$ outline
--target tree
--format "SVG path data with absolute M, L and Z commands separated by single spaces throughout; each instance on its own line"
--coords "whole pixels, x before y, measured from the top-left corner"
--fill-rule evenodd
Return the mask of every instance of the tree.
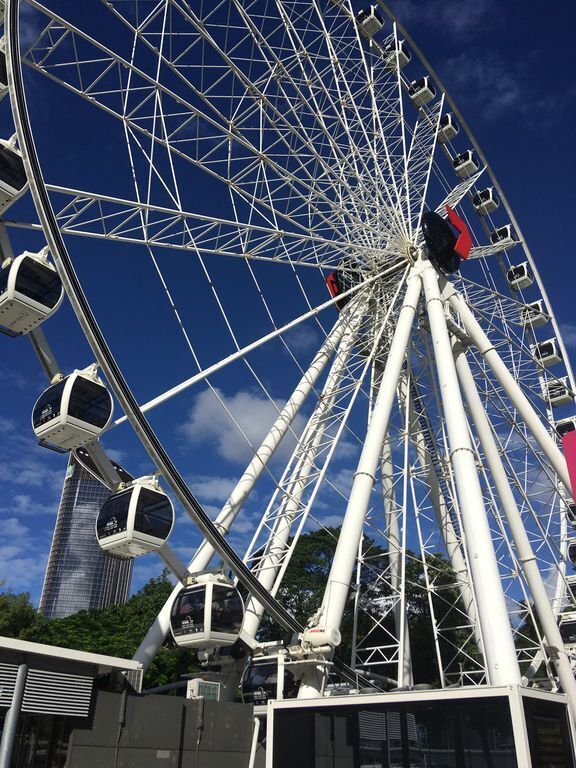
M 18 636 L 23 639 L 64 647 L 126 658 L 130 659 L 174 587 L 168 579 L 168 574 L 165 570 L 162 575 L 151 580 L 125 603 L 97 610 L 81 611 L 65 618 L 47 619 L 36 612 L 33 623 L 22 629 Z M 169 636 L 146 673 L 144 687 L 153 687 L 177 680 L 185 673 L 197 668 L 195 653 L 176 646 Z
M 299 622 L 304 625 L 320 606 L 341 528 L 324 528 L 301 535 L 291 559 L 277 597 Z M 439 685 L 438 666 L 434 641 L 430 604 L 421 559 L 409 551 L 406 560 L 406 599 L 414 676 L 415 682 Z M 383 601 L 391 597 L 389 587 L 376 576 L 387 568 L 387 552 L 367 536 L 364 541 L 365 565 L 361 570 L 360 591 L 360 609 L 358 620 L 358 635 L 360 639 L 370 631 L 374 644 L 391 642 L 389 633 L 395 634 L 394 619 L 391 611 L 380 627 L 375 629 L 371 616 L 377 617 Z M 434 574 L 435 591 L 433 598 L 435 616 L 441 623 L 460 601 L 454 573 L 449 563 L 442 554 L 436 553 L 427 557 L 429 570 Z M 452 659 L 454 664 L 462 663 L 464 669 L 474 664 L 454 651 L 464 643 L 466 630 L 453 629 L 445 631 L 439 640 L 440 650 L 444 659 Z M 341 628 L 342 640 L 336 651 L 338 657 L 349 663 L 352 649 L 353 600 L 349 600 L 344 614 Z M 261 625 L 259 640 L 266 641 L 283 637 L 283 630 L 266 615 Z M 473 656 L 479 651 L 469 644 L 466 651 Z
M 30 594 L 26 593 L 14 594 L 9 591 L 0 594 L 0 636 L 15 638 L 19 638 L 22 632 L 33 624 L 36 616 L 36 612 L 30 601 Z M 0 587 L 4 583 L 0 582 Z

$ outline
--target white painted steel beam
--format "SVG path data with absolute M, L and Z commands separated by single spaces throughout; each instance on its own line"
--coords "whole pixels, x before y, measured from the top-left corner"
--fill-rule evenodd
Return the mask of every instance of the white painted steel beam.
M 511 627 L 476 466 L 475 453 L 469 436 L 468 425 L 452 352 L 445 311 L 438 282 L 438 274 L 430 262 L 425 261 L 420 264 L 441 397 L 447 427 L 450 456 L 461 513 L 469 562 L 477 603 L 477 607 L 484 647 L 488 680 L 491 685 L 520 684 L 520 676 Z
M 442 291 L 442 295 L 459 315 L 466 331 L 500 383 L 512 403 L 555 471 L 571 496 L 573 496 L 565 458 L 548 430 L 548 426 L 544 425 L 536 412 L 490 340 L 476 319 L 462 296 L 451 283 L 447 282 Z
M 364 315 L 365 304 L 363 302 L 357 309 L 342 338 L 330 371 L 314 412 L 294 454 L 296 460 L 282 503 L 282 509 L 274 523 L 266 544 L 264 554 L 257 567 L 258 579 L 269 591 L 273 588 L 279 568 L 287 548 L 293 522 L 300 508 L 301 499 L 308 482 L 320 444 L 324 436 L 328 416 L 332 410 L 344 376 L 345 376 L 350 355 L 357 337 L 358 328 Z M 255 638 L 264 612 L 264 606 L 253 597 L 248 600 L 242 631 L 251 638 Z
M 538 617 L 548 645 L 558 649 L 558 659 L 553 661 L 558 673 L 561 685 L 568 698 L 568 703 L 573 717 L 576 718 L 576 680 L 571 666 L 542 576 L 504 467 L 489 418 L 486 413 L 479 394 L 462 344 L 453 338 L 453 351 L 456 368 L 461 387 L 466 399 L 502 508 L 508 522 L 520 565 L 530 589 Z
M 324 594 L 319 623 L 329 633 L 333 630 L 339 630 L 353 574 L 360 539 L 370 498 L 381 456 L 391 411 L 396 397 L 396 387 L 404 361 L 418 302 L 422 287 L 419 276 L 412 270 L 407 281 L 407 288 L 388 355 L 361 455 L 354 478 L 346 511 L 334 558 Z
M 339 319 L 301 379 L 241 477 L 215 521 L 221 533 L 226 534 L 249 495 L 256 482 L 264 470 L 277 447 L 289 428 L 331 358 L 351 320 L 349 313 Z M 132 658 L 143 663 L 145 669 L 149 666 L 169 631 L 171 606 L 182 585 L 178 584 L 164 605 Z M 214 547 L 205 539 L 187 568 L 189 572 L 205 570 L 214 554 Z
M 453 524 L 447 500 L 442 491 L 438 480 L 437 469 L 428 450 L 425 437 L 419 423 L 419 416 L 416 412 L 412 398 L 408 398 L 406 393 L 408 382 L 403 376 L 400 383 L 401 387 L 402 403 L 408 400 L 408 423 L 419 464 L 424 474 L 426 484 L 429 489 L 430 500 L 450 562 L 458 583 L 458 588 L 465 612 L 473 629 L 475 642 L 481 650 L 483 646 L 480 629 L 478 622 L 474 594 L 470 582 L 469 570 L 465 560 L 460 541 Z
M 390 580 L 393 594 L 397 600 L 394 606 L 394 617 L 396 636 L 399 642 L 397 681 L 399 687 L 412 686 L 414 682 L 413 675 L 411 647 L 405 600 L 398 597 L 402 589 L 402 559 L 405 554 L 402 549 L 402 541 L 399 520 L 399 510 L 395 500 L 393 466 L 389 436 L 387 435 L 383 445 L 381 461 L 381 478 L 384 501 L 384 507 L 388 545 L 388 555 L 390 567 Z

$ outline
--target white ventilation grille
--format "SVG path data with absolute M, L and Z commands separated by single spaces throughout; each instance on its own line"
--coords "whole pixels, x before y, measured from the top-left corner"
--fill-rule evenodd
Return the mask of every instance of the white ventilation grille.
M 89 712 L 91 700 L 93 681 L 92 677 L 40 670 L 30 669 L 27 677 L 22 707 L 22 712 L 66 715 L 77 717 L 86 717 Z M 0 664 L 0 707 L 10 707 L 17 673 L 17 665 Z
M 379 712 L 359 711 L 359 726 L 360 738 L 364 740 L 375 741 L 401 740 L 400 712 Z M 415 716 L 411 714 L 407 714 L 407 729 L 409 741 L 417 741 L 417 728 Z
M 136 670 L 127 670 L 122 673 L 133 688 L 136 692 L 140 693 L 142 692 L 143 676 L 143 669 L 138 669 Z

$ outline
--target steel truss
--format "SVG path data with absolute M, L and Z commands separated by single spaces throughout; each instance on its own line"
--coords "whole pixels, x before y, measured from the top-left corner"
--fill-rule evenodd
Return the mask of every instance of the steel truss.
M 254 646 L 264 612 L 270 613 L 314 661 L 303 670 L 302 696 L 322 692 L 336 637 L 353 606 L 352 668 L 386 674 L 401 687 L 415 684 L 413 652 L 416 602 L 425 608 L 436 659 L 437 684 L 516 684 L 523 678 L 563 689 L 576 702 L 571 666 L 557 627 L 558 614 L 568 605 L 565 562 L 570 528 L 566 512 L 572 496 L 566 465 L 555 436 L 554 385 L 566 388 L 566 404 L 575 397 L 573 375 L 554 315 L 526 243 L 487 162 L 452 101 L 412 40 L 380 2 L 388 22 L 380 36 L 367 41 L 359 32 L 349 0 L 224 0 L 192 6 L 179 0 L 93 3 L 92 27 L 57 2 L 26 2 L 36 23 L 36 38 L 20 53 L 17 0 L 7 0 L 7 54 L 14 117 L 39 221 L 7 221 L 10 226 L 43 229 L 78 319 L 111 388 L 132 425 L 164 479 L 205 537 L 187 570 L 207 570 L 217 553 L 250 592 L 242 638 Z M 122 370 L 88 297 L 111 253 L 151 266 L 194 375 L 139 405 L 139 369 Z M 253 455 L 215 521 L 210 520 L 144 414 L 202 383 L 209 386 Z M 117 152 L 118 180 L 96 178 L 95 189 L 80 190 L 71 173 L 54 179 L 49 140 L 27 108 L 34 92 L 24 88 L 23 64 L 31 83 L 105 122 Z M 342 524 L 322 601 L 304 627 L 275 599 L 301 535 L 337 516 Z M 420 224 L 425 209 L 446 216 L 446 205 L 456 208 L 472 233 L 473 247 L 468 261 L 450 282 L 427 261 Z M 222 380 L 241 371 L 277 412 L 262 443 L 253 446 L 221 393 Z M 541 337 L 525 319 L 526 305 L 539 298 L 545 303 L 549 337 L 555 336 L 562 356 L 553 369 L 536 360 L 533 347 Z M 199 288 L 214 329 L 215 356 L 210 359 L 179 291 L 184 278 Z M 320 291 L 328 269 L 353 277 L 337 322 L 326 319 L 335 306 Z M 168 632 L 170 600 L 135 655 L 148 665 Z M 247 541 L 235 547 L 225 538 L 239 529 L 256 487 L 266 501 Z M 425 74 L 436 84 L 436 98 L 416 108 L 408 93 L 411 81 Z M 475 194 L 492 185 L 501 199 L 501 209 L 478 218 L 471 203 Z M 511 290 L 506 270 L 525 259 L 535 280 L 532 286 Z M 479 163 L 466 178 L 454 177 L 453 156 L 473 147 Z M 291 394 L 279 405 L 269 373 L 284 365 Z M 312 327 L 317 350 L 298 351 L 289 332 Z M 449 110 L 460 121 L 460 135 L 441 141 L 441 120 Z M 82 248 L 95 239 L 104 251 L 91 270 L 82 260 Z M 491 243 L 488 234 L 510 222 L 513 230 L 509 239 Z M 397 53 L 401 37 L 414 53 L 404 70 Z M 281 470 L 273 462 L 281 444 L 294 443 Z M 237 315 L 238 296 L 254 314 L 254 322 Z M 231 297 L 224 263 L 242 288 Z M 177 276 L 167 260 L 174 253 L 181 259 Z M 270 276 L 286 284 L 287 303 Z M 142 329 L 128 327 L 136 342 Z

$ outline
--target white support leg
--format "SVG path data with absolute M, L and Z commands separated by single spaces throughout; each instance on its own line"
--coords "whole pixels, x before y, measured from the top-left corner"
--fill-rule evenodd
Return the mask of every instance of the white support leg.
M 407 398 L 407 389 L 408 385 L 407 376 L 402 376 L 400 384 L 400 397 L 403 410 L 408 399 L 409 411 L 408 422 L 411 436 L 419 464 L 424 474 L 426 484 L 429 489 L 430 500 L 452 568 L 457 579 L 459 592 L 461 597 L 464 611 L 468 618 L 473 629 L 474 639 L 478 647 L 481 651 L 483 647 L 480 629 L 478 623 L 474 594 L 470 584 L 469 570 L 465 560 L 460 541 L 451 519 L 448 504 L 440 487 L 436 468 L 426 444 L 426 440 L 419 421 L 419 416 L 416 412 L 412 398 Z
M 308 627 L 303 636 L 304 642 L 325 647 L 327 643 L 333 644 L 338 636 L 351 583 L 358 549 L 384 442 L 388 429 L 389 419 L 396 396 L 396 386 L 403 366 L 422 287 L 420 278 L 413 268 L 407 280 L 407 288 L 390 347 L 364 444 L 353 482 L 343 522 L 320 610 L 309 622 L 314 625 Z M 304 673 L 297 698 L 310 698 L 320 695 L 327 670 L 319 666 Z
M 453 285 L 447 282 L 441 293 L 459 315 L 468 334 L 500 383 L 512 403 L 518 412 L 569 493 L 573 497 L 568 471 L 565 459 L 547 428 L 542 422 L 506 365 L 474 316 L 464 299 L 458 292 Z
M 325 628 L 328 634 L 335 630 L 339 631 L 353 573 L 357 551 L 373 487 L 391 412 L 395 400 L 397 383 L 403 365 L 421 290 L 421 280 L 412 270 L 407 282 L 407 289 L 397 322 L 363 448 L 354 479 L 336 550 L 323 599 L 321 611 L 318 618 L 319 625 Z
M 493 685 L 517 684 L 521 682 L 512 633 L 480 484 L 476 468 L 475 455 L 468 432 L 468 426 L 453 357 L 444 308 L 438 283 L 438 274 L 429 261 L 421 262 L 423 282 L 438 377 L 451 454 L 451 460 L 462 517 L 479 618 L 484 645 L 488 682 Z
M 402 559 L 403 555 L 399 522 L 398 518 L 399 514 L 395 498 L 394 488 L 393 465 L 389 438 L 387 434 L 383 446 L 381 464 L 381 475 L 388 544 L 388 553 L 390 568 L 390 578 L 393 595 L 397 597 L 394 609 L 394 618 L 396 635 L 399 641 L 399 650 L 397 674 L 397 681 L 400 688 L 407 686 L 411 687 L 414 683 L 413 676 L 409 628 L 405 606 L 405 601 L 398 598 L 401 592 L 402 584 Z
M 363 312 L 359 312 L 354 323 L 349 325 L 343 336 L 315 410 L 295 452 L 297 459 L 281 503 L 281 507 L 265 546 L 264 554 L 257 567 L 258 580 L 269 590 L 273 588 L 283 558 L 287 549 L 293 522 L 301 507 L 301 500 L 313 468 L 318 449 L 324 436 L 328 417 L 332 410 L 346 372 L 350 355 L 356 341 L 358 329 Z M 247 604 L 243 625 L 243 634 L 251 638 L 255 638 L 264 612 L 263 606 L 255 599 L 250 597 Z
M 508 521 L 520 564 L 533 597 L 535 607 L 548 645 L 553 646 L 558 650 L 558 660 L 553 661 L 558 673 L 561 685 L 567 697 L 572 716 L 576 718 L 576 682 L 552 607 L 528 536 L 502 461 L 489 419 L 482 404 L 464 348 L 460 342 L 453 340 L 453 350 L 457 373 L 472 417 L 475 424 L 478 437 L 505 515 Z
M 327 365 L 348 326 L 352 323 L 358 324 L 361 320 L 351 307 L 351 312 L 340 318 L 314 358 L 309 368 L 304 374 L 264 440 L 247 467 L 215 521 L 222 534 L 227 533 L 264 469 Z M 173 601 L 182 587 L 179 583 L 174 589 L 132 658 L 142 663 L 145 670 L 150 665 L 170 629 L 170 614 Z M 188 567 L 189 572 L 205 570 L 214 554 L 213 547 L 205 540 L 201 545 Z

